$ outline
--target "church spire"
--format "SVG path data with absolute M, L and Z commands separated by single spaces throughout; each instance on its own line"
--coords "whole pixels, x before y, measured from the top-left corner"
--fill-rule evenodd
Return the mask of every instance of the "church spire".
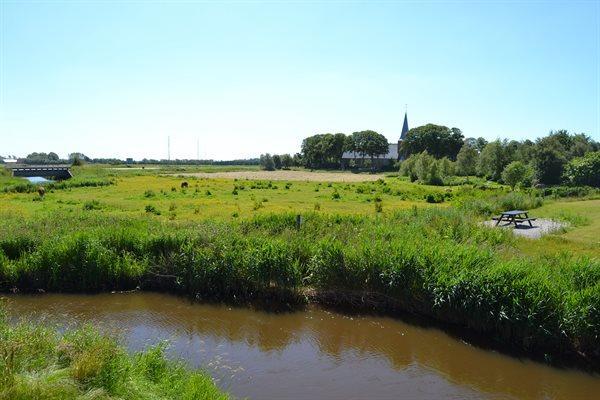
M 405 110 L 405 113 L 403 125 L 401 133 L 400 140 L 404 140 L 409 129 L 408 127 L 407 114 L 407 110 Z

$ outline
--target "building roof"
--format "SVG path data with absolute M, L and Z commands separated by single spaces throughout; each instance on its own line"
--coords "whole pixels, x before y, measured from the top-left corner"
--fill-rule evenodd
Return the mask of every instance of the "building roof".
M 408 126 L 407 115 L 406 111 L 405 113 L 403 125 L 402 131 L 401 133 L 400 140 L 404 140 L 409 129 Z
M 393 143 L 388 145 L 388 153 L 380 156 L 374 157 L 376 159 L 389 159 L 398 160 L 398 143 Z M 343 152 L 342 159 L 368 159 L 371 157 L 367 156 L 363 157 L 360 153 L 354 152 L 347 152 Z

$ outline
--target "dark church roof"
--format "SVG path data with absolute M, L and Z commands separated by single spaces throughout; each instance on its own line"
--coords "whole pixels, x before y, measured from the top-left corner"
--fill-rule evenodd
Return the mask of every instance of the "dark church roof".
M 407 115 L 406 111 L 405 114 L 402 131 L 401 132 L 400 140 L 404 140 L 409 129 L 408 126 Z

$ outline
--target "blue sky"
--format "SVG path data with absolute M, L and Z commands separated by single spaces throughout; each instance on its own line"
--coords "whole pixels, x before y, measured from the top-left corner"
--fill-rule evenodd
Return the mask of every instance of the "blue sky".
M 21 157 L 32 151 L 56 151 L 60 156 L 76 150 L 93 157 L 166 158 L 168 134 L 171 138 L 171 158 L 196 158 L 196 140 L 200 142 L 200 158 L 228 159 L 256 156 L 262 152 L 278 153 L 299 151 L 301 139 L 312 134 L 374 129 L 393 141 L 398 140 L 407 103 L 410 127 L 432 122 L 462 129 L 466 136 L 521 139 L 541 137 L 553 128 L 585 133 L 600 141 L 600 7 L 597 2 L 513 2 L 442 1 L 418 2 L 287 2 L 14 1 L 0 0 L 0 80 L 0 155 L 15 154 Z

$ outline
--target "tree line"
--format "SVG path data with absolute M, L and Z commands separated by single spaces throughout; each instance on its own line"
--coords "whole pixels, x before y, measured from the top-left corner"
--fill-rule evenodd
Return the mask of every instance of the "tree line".
M 398 164 L 401 174 L 409 176 L 411 180 L 429 184 L 445 184 L 454 176 L 477 176 L 490 180 L 516 186 L 567 184 L 576 184 L 600 186 L 600 144 L 585 134 L 572 134 L 565 130 L 552 131 L 546 136 L 533 140 L 500 140 L 488 141 L 483 138 L 465 138 L 461 130 L 440 125 L 427 124 L 408 131 L 399 149 L 403 161 Z M 319 169 L 340 168 L 344 151 L 353 151 L 365 158 L 373 158 L 387 153 L 389 144 L 384 136 L 372 130 L 366 130 L 347 135 L 343 133 L 329 133 L 313 135 L 303 140 L 300 153 L 279 155 L 262 154 L 260 158 L 261 168 L 269 170 L 296 167 Z
M 343 133 L 329 133 L 313 135 L 304 139 L 301 146 L 301 152 L 294 155 L 292 166 L 301 166 L 313 169 L 337 169 L 341 167 L 343 153 L 349 151 L 354 152 L 363 158 L 371 160 L 371 166 L 375 157 L 387 154 L 389 149 L 389 143 L 386 137 L 379 133 L 372 130 L 363 130 L 347 135 Z M 446 156 L 453 160 L 456 159 L 457 154 L 463 143 L 463 135 L 459 128 L 449 128 L 439 125 L 429 124 L 424 126 L 411 129 L 404 140 L 400 149 L 401 154 L 407 157 L 411 154 L 421 152 L 426 150 L 437 157 L 442 157 Z M 265 154 L 260 157 L 264 160 L 260 166 L 271 165 L 268 161 L 270 154 Z
M 304 139 L 301 148 L 301 153 L 296 153 L 292 158 L 289 154 L 275 155 L 265 154 L 261 155 L 261 167 L 268 170 L 301 166 L 312 169 L 336 169 L 341 167 L 342 156 L 345 151 L 352 151 L 358 153 L 363 157 L 373 159 L 377 156 L 388 153 L 388 142 L 385 136 L 371 130 L 353 132 L 350 136 L 343 133 L 330 133 L 313 135 Z
M 18 158 L 15 156 L 0 157 L 0 163 L 7 159 L 14 159 L 21 163 L 28 164 L 46 164 L 69 163 L 79 165 L 84 163 L 103 164 L 111 164 L 115 165 L 124 164 L 142 164 L 185 165 L 259 165 L 259 158 L 240 159 L 230 160 L 219 160 L 205 159 L 201 160 L 195 159 L 176 159 L 172 160 L 162 159 L 145 159 L 135 161 L 131 159 L 124 160 L 117 158 L 91 158 L 80 152 L 74 152 L 69 154 L 66 159 L 60 158 L 57 153 L 53 152 L 46 153 L 44 152 L 34 152 L 29 154 L 24 158 Z
M 518 141 L 514 140 L 496 140 L 489 142 L 482 138 L 468 138 L 464 140 L 454 158 L 436 153 L 436 145 L 427 145 L 418 149 L 423 151 L 413 153 L 401 163 L 400 173 L 422 183 L 438 185 L 446 183 L 454 176 L 478 176 L 489 180 L 507 184 L 513 187 L 522 186 L 568 184 L 600 187 L 600 144 L 584 134 L 571 134 L 565 130 L 552 131 L 546 136 L 533 141 L 529 140 Z

